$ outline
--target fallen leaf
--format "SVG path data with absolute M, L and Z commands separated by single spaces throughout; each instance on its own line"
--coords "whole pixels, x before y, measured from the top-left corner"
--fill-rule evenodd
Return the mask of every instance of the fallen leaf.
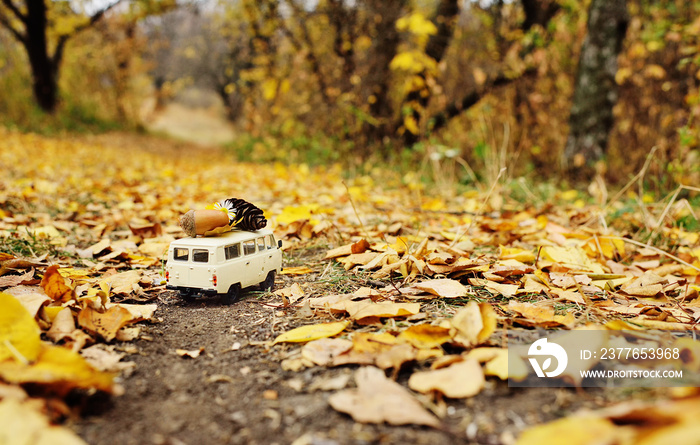
M 408 344 L 396 344 L 386 350 L 379 353 L 376 357 L 374 362 L 376 366 L 383 370 L 386 369 L 392 368 L 399 370 L 404 363 L 415 360 L 417 356 L 417 350 Z
M 285 306 L 293 305 L 300 299 L 304 297 L 304 291 L 298 283 L 294 283 L 289 287 L 285 287 L 285 288 L 274 291 L 274 294 L 282 297 Z
M 525 319 L 519 321 L 531 326 L 548 327 L 555 327 L 560 326 L 571 327 L 575 324 L 575 320 L 571 312 L 564 315 L 556 315 L 554 311 L 551 307 L 530 303 L 511 300 L 505 309 L 513 311 L 521 315 Z
M 204 352 L 205 348 L 203 347 L 198 348 L 200 349 L 189 350 L 181 349 L 177 349 L 176 348 L 175 353 L 181 357 L 191 358 L 195 358 L 199 357 L 202 352 Z
M 296 267 L 284 267 L 282 271 L 281 272 L 282 275 L 302 275 L 310 273 L 314 272 L 313 271 L 312 269 L 306 266 L 298 266 Z
M 415 391 L 428 394 L 433 391 L 437 391 L 450 398 L 462 398 L 471 397 L 477 394 L 483 389 L 485 382 L 484 373 L 480 365 L 476 360 L 471 359 L 467 359 L 463 361 L 455 363 L 448 367 L 435 370 L 416 372 L 411 375 L 408 383 L 409 387 Z
M 109 289 L 114 295 L 123 294 L 131 294 L 136 289 L 140 288 L 139 284 L 142 275 L 140 271 L 136 270 L 127 271 L 115 274 L 104 279 L 100 282 L 109 285 Z
M 62 308 L 56 315 L 49 329 L 45 335 L 54 342 L 58 342 L 64 338 L 71 335 L 76 328 L 74 318 L 70 308 Z
M 62 445 L 88 445 L 74 432 L 68 428 L 51 424 L 48 418 L 38 410 L 35 404 L 23 402 L 11 399 L 1 399 L 0 404 L 0 418 L 3 426 L 0 435 L 0 440 L 3 444 L 12 445 L 28 444 L 45 445 L 51 444 Z
M 345 388 L 349 382 L 351 375 L 349 374 L 342 374 L 334 377 L 326 378 L 316 377 L 309 387 L 308 390 L 311 392 L 318 390 L 325 391 L 339 390 Z
M 345 301 L 344 306 L 350 317 L 356 320 L 360 320 L 372 317 L 379 318 L 408 316 L 417 314 L 420 310 L 420 303 L 374 303 L 370 301 Z
M 397 338 L 401 341 L 407 342 L 419 349 L 431 349 L 451 340 L 450 329 L 442 327 L 425 324 L 420 324 L 411 326 L 400 333 Z
M 129 310 L 119 305 L 111 306 L 106 312 L 102 313 L 90 307 L 86 307 L 81 310 L 78 316 L 78 322 L 81 327 L 92 333 L 96 333 L 109 342 L 115 338 L 118 330 L 132 322 L 137 321 L 137 318 L 133 316 Z
M 8 275 L 0 276 L 0 288 L 3 288 L 15 286 L 29 282 L 33 281 L 34 269 L 32 269 L 21 275 Z
M 620 443 L 625 436 L 624 431 L 618 431 L 615 425 L 609 420 L 589 414 L 586 415 L 567 417 L 542 425 L 531 428 L 523 432 L 516 443 L 518 445 L 539 445 L 543 444 L 554 445 L 575 445 L 608 444 Z
M 320 324 L 308 325 L 293 329 L 276 337 L 272 344 L 287 342 L 306 342 L 323 338 L 331 337 L 338 334 L 344 330 L 350 323 L 349 321 L 342 321 L 340 322 L 322 323 Z
M 497 325 L 496 314 L 490 304 L 486 303 L 478 304 L 471 300 L 467 305 L 459 310 L 450 321 L 450 325 L 454 331 L 452 341 L 465 347 L 469 347 L 483 343 L 493 334 Z
M 475 286 L 483 286 L 488 290 L 498 295 L 502 295 L 506 297 L 511 297 L 517 294 L 520 287 L 520 284 L 504 284 L 495 282 L 490 280 L 474 278 L 470 278 L 469 283 Z
M 342 391 L 329 396 L 329 403 L 335 410 L 351 415 L 355 421 L 363 423 L 388 423 L 394 425 L 416 424 L 429 426 L 437 428 L 440 424 L 439 420 L 429 412 L 409 393 L 402 386 L 386 377 L 383 371 L 373 367 L 362 367 L 355 374 L 357 388 Z
M 64 277 L 58 272 L 58 268 L 57 264 L 52 266 L 48 267 L 43 277 L 40 285 L 51 299 L 55 301 L 66 302 L 73 298 L 74 293 L 72 288 L 70 286 L 66 285 Z
M 120 361 L 127 355 L 123 352 L 118 352 L 114 350 L 114 346 L 109 346 L 102 344 L 97 344 L 80 350 L 80 355 L 84 357 L 89 364 L 97 370 L 116 373 L 135 368 L 135 362 L 124 362 Z
M 7 360 L 13 360 L 25 363 L 33 362 L 39 354 L 41 349 L 40 330 L 33 316 L 24 308 L 20 302 L 11 295 L 0 291 L 0 362 Z
M 8 289 L 5 292 L 15 297 L 34 318 L 46 304 L 52 301 L 39 287 L 20 286 Z
M 74 389 L 97 389 L 108 393 L 113 391 L 113 374 L 97 371 L 82 357 L 77 353 L 59 346 L 44 346 L 41 350 L 35 361 L 29 364 L 11 361 L 0 362 L 0 377 L 7 382 L 22 384 L 36 384 L 50 387 L 56 393 L 64 395 Z
M 343 339 L 337 339 L 323 338 L 321 339 L 311 341 L 302 347 L 302 356 L 317 365 L 323 366 L 330 365 L 337 356 L 349 350 L 353 347 L 353 342 Z
M 414 285 L 417 288 L 442 298 L 455 298 L 467 296 L 467 291 L 466 287 L 456 280 L 445 278 L 443 279 L 436 279 L 423 281 Z

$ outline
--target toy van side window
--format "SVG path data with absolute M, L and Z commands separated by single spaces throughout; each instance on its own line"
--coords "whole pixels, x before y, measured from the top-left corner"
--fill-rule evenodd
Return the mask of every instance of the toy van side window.
M 259 237 L 261 238 L 257 238 L 258 251 L 261 252 L 265 250 L 265 242 L 264 237 Z
M 272 235 L 268 235 L 267 238 L 267 249 L 272 249 L 275 247 L 275 243 L 274 236 Z
M 174 260 L 181 261 L 187 261 L 189 256 L 189 249 L 183 248 L 174 248 L 173 257 Z
M 238 244 L 234 244 L 225 247 L 225 256 L 226 260 L 227 260 L 240 257 L 240 245 Z
M 255 254 L 256 250 L 256 246 L 255 241 L 253 238 L 252 240 L 248 240 L 243 242 L 243 250 L 245 255 Z
M 205 249 L 193 249 L 193 261 L 196 262 L 207 263 L 209 258 L 209 251 Z

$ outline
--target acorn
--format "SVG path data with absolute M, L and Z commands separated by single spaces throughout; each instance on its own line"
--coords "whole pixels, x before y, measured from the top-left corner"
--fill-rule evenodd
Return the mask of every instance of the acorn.
M 226 212 L 220 210 L 205 209 L 201 210 L 190 210 L 181 217 L 179 221 L 179 225 L 188 236 L 195 237 L 198 235 L 203 235 L 207 232 L 216 228 L 225 226 L 229 224 L 229 218 Z
M 211 235 L 234 229 L 256 231 L 266 226 L 267 221 L 262 210 L 256 206 L 240 198 L 230 198 L 212 204 L 203 210 L 190 210 L 180 218 L 179 225 L 188 236 L 193 237 L 200 235 Z

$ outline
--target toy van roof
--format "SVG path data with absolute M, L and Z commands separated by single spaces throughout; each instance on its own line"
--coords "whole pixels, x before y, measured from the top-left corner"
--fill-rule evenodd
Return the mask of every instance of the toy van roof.
M 196 237 L 189 237 L 177 239 L 171 243 L 172 245 L 194 247 L 213 247 L 225 245 L 252 239 L 262 236 L 273 234 L 272 230 L 268 229 L 261 229 L 257 231 L 247 231 L 235 230 L 212 236 Z

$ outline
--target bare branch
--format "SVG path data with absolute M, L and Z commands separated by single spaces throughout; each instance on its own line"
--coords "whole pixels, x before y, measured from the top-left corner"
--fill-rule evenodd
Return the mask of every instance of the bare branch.
M 24 23 L 26 24 L 27 20 L 27 17 L 19 11 L 19 8 L 11 1 L 13 0 L 2 0 L 2 3 L 20 20 Z
M 307 46 L 307 50 L 305 52 L 305 56 L 310 65 L 319 85 L 319 91 L 324 102 L 331 106 L 333 103 L 327 94 L 327 87 L 324 76 L 321 70 L 320 63 L 314 51 L 313 43 L 306 24 L 306 19 L 302 16 L 301 9 L 297 3 L 293 0 L 287 0 L 287 3 L 292 10 L 299 23 L 302 33 L 303 38 Z M 283 25 L 283 29 L 290 41 L 298 51 L 304 51 L 301 44 L 287 27 Z
M 62 58 L 65 46 L 68 40 L 80 32 L 92 26 L 96 23 L 110 10 L 119 4 L 123 0 L 117 0 L 117 1 L 98 11 L 90 17 L 89 21 L 79 26 L 75 27 L 71 33 L 67 34 L 63 34 L 59 36 L 52 58 L 54 65 L 58 66 Z M 6 2 L 10 0 L 2 0 Z
M 442 128 L 448 123 L 450 119 L 454 118 L 480 101 L 489 91 L 487 90 L 479 91 L 475 90 L 464 96 L 461 100 L 453 102 L 440 112 L 433 115 L 431 119 L 432 123 L 431 127 L 431 131 L 435 131 Z M 494 88 L 507 85 L 519 79 L 536 74 L 537 70 L 532 68 L 522 73 L 520 76 L 512 78 L 501 73 L 489 83 L 489 88 Z
M 13 27 L 9 20 L 4 15 L 0 15 L 0 25 L 4 26 L 17 40 L 23 44 L 26 44 L 26 36 L 19 31 Z

